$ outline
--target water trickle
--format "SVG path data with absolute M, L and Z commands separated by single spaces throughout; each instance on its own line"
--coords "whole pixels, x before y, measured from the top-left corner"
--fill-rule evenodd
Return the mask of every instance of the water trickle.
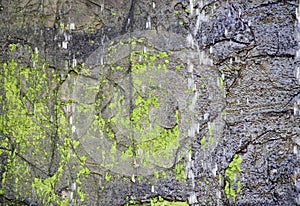
M 73 192 L 72 190 L 69 194 L 69 200 L 72 200 L 73 198 Z
M 217 200 L 217 204 L 218 206 L 221 205 L 221 200 L 220 202 L 221 198 L 221 192 L 219 189 L 216 193 Z
M 74 124 L 72 127 L 72 133 L 75 133 L 76 132 L 76 128 Z
M 300 51 L 298 49 L 296 52 L 296 58 L 299 58 L 300 55 Z
M 147 16 L 146 27 L 146 29 L 151 29 L 151 20 L 150 16 Z
M 155 192 L 154 185 L 152 185 L 151 188 L 151 192 L 154 193 Z
M 188 201 L 189 204 L 194 204 L 198 202 L 197 199 L 195 192 L 194 192 L 189 196 Z
M 228 30 L 229 29 L 225 28 L 224 35 L 227 36 L 228 34 Z
M 203 120 L 206 120 L 204 121 L 208 120 L 209 116 L 209 113 L 205 113 L 203 116 Z
M 214 149 L 222 135 L 221 133 L 223 125 L 223 119 L 220 108 L 222 108 L 224 95 L 223 96 L 224 89 L 220 89 L 217 85 L 216 79 L 225 79 L 225 75 L 220 76 L 218 71 L 214 67 L 213 61 L 206 52 L 199 47 L 194 38 L 199 31 L 204 22 L 208 21 L 208 17 L 197 8 L 194 12 L 196 16 L 196 22 L 194 28 L 191 29 L 192 33 L 188 34 L 186 38 L 187 44 L 188 46 L 197 50 L 197 54 L 198 60 L 197 64 L 188 60 L 187 62 L 188 80 L 188 88 L 194 91 L 191 103 L 188 108 L 191 113 L 196 111 L 196 105 L 199 100 L 201 93 L 196 87 L 195 73 L 201 71 L 201 75 L 204 79 L 205 86 L 208 90 L 210 95 L 209 98 L 211 101 L 210 110 L 205 111 L 202 118 L 192 120 L 190 129 L 187 131 L 190 138 L 194 139 L 199 136 L 200 130 L 200 121 L 208 121 L 210 116 L 210 111 L 219 111 L 218 117 L 213 120 L 208 122 L 208 129 L 207 127 L 208 134 L 204 134 L 207 138 L 207 148 L 195 153 L 193 160 L 191 157 L 192 153 L 187 156 L 186 161 L 185 176 L 191 187 L 190 188 L 188 202 L 192 205 L 198 202 L 195 187 L 195 183 L 199 173 L 195 170 L 194 164 L 201 165 L 203 170 L 206 173 L 211 173 L 215 178 L 217 175 L 218 167 L 215 161 L 214 161 L 210 152 Z M 202 8 L 204 2 L 200 0 L 198 8 Z M 213 54 L 213 48 L 212 45 L 209 49 L 209 53 Z M 215 188 L 217 193 L 221 193 L 219 189 Z M 221 199 L 221 196 L 216 198 Z M 189 4 L 192 6 L 193 2 Z
M 300 67 L 297 67 L 295 72 L 295 76 L 298 81 L 299 85 L 300 83 Z M 298 52 L 298 56 L 296 57 L 299 57 L 300 53 L 300 51 L 296 51 Z
M 242 14 L 242 10 L 239 8 L 238 10 L 238 14 L 239 18 L 240 18 Z
M 75 55 L 72 60 L 72 66 L 73 68 L 77 66 L 77 58 L 76 60 Z
M 68 42 L 67 41 L 63 41 L 62 44 L 61 48 L 62 47 L 64 49 L 68 49 Z
M 229 19 L 231 16 L 231 12 L 229 10 L 228 15 Z
M 208 17 L 205 15 L 204 11 L 202 12 L 201 13 L 199 9 L 197 9 L 196 11 L 197 21 L 196 19 L 196 24 L 194 28 L 193 34 L 195 37 L 200 27 L 202 22 L 206 22 L 208 21 Z M 203 6 L 203 1 L 200 1 L 199 6 L 201 9 Z
M 195 0 L 190 0 L 190 15 L 193 15 L 193 8 L 194 10 L 193 1 Z
M 131 19 L 129 17 L 127 21 L 127 26 L 129 26 L 131 21 Z
M 189 180 L 190 178 L 192 183 L 192 188 L 195 188 L 195 182 L 194 178 L 195 178 L 193 170 L 189 170 L 188 176 Z
M 296 10 L 296 15 L 297 23 L 296 21 L 297 26 L 294 28 L 296 29 L 295 33 L 296 39 L 298 42 L 298 48 L 296 52 L 296 60 L 299 60 L 300 56 L 300 1 L 298 7 Z M 296 98 L 295 96 L 294 109 L 294 116 L 300 116 L 300 97 L 299 94 Z M 300 68 L 299 66 L 295 68 L 295 70 L 294 75 L 298 82 L 299 85 L 300 83 Z
M 248 21 L 248 26 L 250 27 L 252 24 L 251 20 Z
M 296 156 L 298 154 L 298 150 L 297 145 L 294 145 L 293 150 L 293 152 Z
M 76 191 L 76 182 L 74 182 L 71 187 L 71 190 Z
M 298 48 L 296 52 L 296 61 L 299 61 L 300 55 L 300 1 L 298 7 L 296 10 L 296 20 L 297 18 L 295 29 L 295 38 L 298 44 Z M 300 117 L 300 95 L 297 95 L 294 100 L 294 116 L 296 117 Z M 295 199 L 296 204 L 299 205 L 300 205 L 300 192 L 299 194 L 300 186 L 300 182 L 298 178 L 295 178 L 294 181 L 295 187 L 298 192 L 298 194 L 296 198 Z M 296 139 L 294 141 L 295 143 L 293 148 L 293 152 L 296 156 L 297 158 L 298 163 L 300 159 L 300 156 L 298 152 L 298 148 L 299 144 L 297 144 L 297 136 Z M 295 77 L 298 82 L 296 83 L 300 84 L 300 67 L 298 66 L 297 66 L 294 73 Z M 298 168 L 294 170 L 294 177 L 296 177 L 300 175 L 300 169 L 298 166 Z
M 194 40 L 192 34 L 188 34 L 187 39 L 187 43 L 189 47 L 193 48 L 194 46 Z
M 298 8 L 296 8 L 296 18 L 299 25 L 300 22 L 300 12 L 299 14 L 300 10 L 300 5 L 299 3 Z
M 103 12 L 104 8 L 104 3 L 101 3 L 100 6 L 100 12 Z M 103 0 L 103 1 L 104 1 L 105 0 Z
M 103 65 L 104 63 L 104 58 L 102 54 L 100 57 L 100 65 Z
M 213 176 L 217 176 L 216 175 L 218 168 L 217 164 L 215 164 L 215 165 L 211 170 L 211 171 L 213 175 Z
M 297 97 L 294 103 L 294 116 L 300 116 L 300 98 L 298 97 Z
M 75 28 L 75 24 L 74 23 L 70 23 L 69 28 L 71 29 L 69 30 L 74 30 Z
M 156 6 L 155 1 L 152 1 L 152 7 L 154 10 Z

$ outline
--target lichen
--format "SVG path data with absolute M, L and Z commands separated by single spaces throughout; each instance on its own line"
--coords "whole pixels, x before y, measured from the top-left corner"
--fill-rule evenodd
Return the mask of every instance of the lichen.
M 58 97 L 58 84 L 61 80 L 55 70 L 51 69 L 46 61 L 40 57 L 37 47 L 33 52 L 32 48 L 13 44 L 9 45 L 12 58 L 0 65 L 1 105 L 2 114 L 0 117 L 0 130 L 3 135 L 3 139 L 0 143 L 0 155 L 4 154 L 7 155 L 7 160 L 2 178 L 0 192 L 3 196 L 13 191 L 16 197 L 20 197 L 37 196 L 37 201 L 45 205 L 55 204 L 62 205 L 67 205 L 68 199 L 62 199 L 55 191 L 55 186 L 64 179 L 66 165 L 70 164 L 77 165 L 74 180 L 78 182 L 89 172 L 85 165 L 85 159 L 83 155 L 79 160 L 71 150 L 78 147 L 79 142 L 71 138 L 68 127 L 68 122 L 62 108 L 63 106 Z M 19 49 L 22 51 L 26 50 L 29 52 L 30 62 L 26 64 L 22 63 L 22 59 L 17 59 L 13 58 L 15 52 L 21 53 Z M 80 189 L 77 193 L 80 198 L 80 201 L 84 201 L 85 194 Z M 38 170 L 40 174 L 37 178 L 35 170 Z M 51 150 L 55 148 L 56 156 Z M 57 161 L 55 165 L 50 162 Z
M 241 172 L 240 165 L 241 167 L 242 158 L 237 154 L 235 154 L 232 161 L 229 164 L 225 171 L 225 176 L 226 178 L 224 191 L 228 199 L 232 199 L 234 202 L 236 199 L 236 195 L 240 193 L 241 188 L 241 184 L 239 178 Z
M 150 205 L 153 206 L 188 206 L 188 203 L 187 202 L 173 201 L 169 201 L 164 199 L 160 196 L 150 199 Z
M 175 176 L 176 180 L 185 181 L 185 175 L 184 170 L 185 172 L 185 166 L 186 166 L 184 162 L 180 162 L 176 164 L 173 171 L 174 171 Z
M 129 54 L 128 58 L 130 67 L 117 64 L 111 64 L 103 65 L 103 70 L 105 71 L 101 77 L 99 87 L 99 94 L 95 105 L 96 117 L 92 127 L 96 131 L 98 128 L 101 136 L 111 141 L 111 154 L 115 154 L 119 144 L 122 144 L 121 157 L 117 159 L 124 160 L 135 160 L 141 167 L 147 167 L 151 164 L 156 163 L 161 166 L 165 160 L 173 158 L 174 152 L 179 146 L 179 123 L 178 110 L 174 111 L 174 116 L 176 123 L 173 128 L 164 128 L 160 126 L 160 120 L 157 116 L 155 122 L 151 122 L 151 111 L 156 111 L 160 109 L 160 102 L 159 97 L 152 92 L 149 88 L 153 88 L 151 75 L 146 80 L 141 77 L 149 70 L 159 72 L 163 71 L 168 73 L 168 66 L 170 63 L 168 59 L 169 55 L 166 51 L 155 51 L 146 43 L 144 38 L 132 38 L 127 41 L 113 42 L 110 43 L 108 50 L 112 55 L 108 57 L 108 62 L 112 62 L 117 49 L 121 49 L 130 46 L 132 50 Z M 119 78 L 120 75 L 131 82 L 124 83 L 124 85 L 119 85 L 118 80 L 114 80 L 114 77 Z M 110 155 L 110 164 L 118 164 L 114 155 Z M 103 110 L 103 102 L 109 102 L 105 107 L 105 111 L 97 112 Z M 142 86 L 146 84 L 148 88 L 144 91 Z M 139 44 L 147 45 L 147 47 L 140 51 L 143 47 Z M 130 97 L 125 89 L 131 90 Z M 110 114 L 108 118 L 107 114 Z
M 206 136 L 203 136 L 200 141 L 201 148 L 204 149 L 205 149 Z

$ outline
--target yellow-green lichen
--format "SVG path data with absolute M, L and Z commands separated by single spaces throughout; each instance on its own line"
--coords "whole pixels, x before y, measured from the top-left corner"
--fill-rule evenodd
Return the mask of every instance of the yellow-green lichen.
M 103 102 L 109 102 L 105 107 L 106 111 L 100 112 L 96 115 L 101 135 L 107 138 L 111 141 L 117 140 L 116 143 L 121 145 L 120 159 L 123 161 L 135 159 L 140 166 L 146 167 L 151 164 L 156 163 L 161 166 L 167 160 L 173 157 L 175 151 L 179 146 L 179 126 L 178 110 L 173 113 L 177 123 L 171 128 L 164 128 L 159 125 L 161 121 L 158 116 L 154 121 L 151 112 L 160 110 L 160 104 L 159 97 L 148 88 L 152 88 L 153 78 L 150 74 L 148 78 L 143 75 L 148 71 L 161 73 L 161 70 L 168 73 L 169 55 L 166 51 L 156 51 L 152 49 L 151 45 L 147 45 L 144 38 L 132 38 L 127 41 L 117 42 L 111 43 L 108 49 L 110 53 L 115 54 L 119 49 L 123 49 L 129 47 L 133 50 L 128 54 L 129 66 L 115 64 L 103 65 L 104 73 L 100 82 L 99 88 L 101 95 L 96 101 L 96 111 L 101 110 Z M 117 158 L 110 157 L 114 165 L 119 163 L 113 161 Z M 110 118 L 105 117 L 104 113 L 110 113 Z M 123 76 L 123 81 L 118 80 L 119 76 Z M 114 62 L 112 54 L 110 62 Z M 120 85 L 115 83 L 113 82 L 121 82 Z M 126 93 L 130 91 L 130 96 Z
M 153 206 L 188 206 L 188 203 L 186 202 L 174 201 L 170 201 L 166 200 L 159 196 L 158 197 L 152 198 L 150 201 L 150 205 Z
M 201 148 L 204 149 L 205 148 L 206 136 L 203 136 L 200 141 Z
M 229 164 L 225 171 L 225 176 L 226 178 L 224 191 L 228 199 L 232 199 L 234 202 L 236 199 L 236 195 L 240 193 L 241 188 L 241 184 L 239 179 L 241 171 L 240 167 L 241 165 L 242 159 L 239 155 L 235 154 L 232 161 Z
M 0 155 L 5 154 L 8 159 L 4 166 L 6 170 L 2 174 L 2 179 L 0 193 L 5 196 L 7 192 L 14 192 L 17 197 L 36 196 L 39 202 L 46 205 L 67 205 L 68 199 L 62 199 L 56 192 L 54 186 L 61 182 L 66 169 L 66 165 L 72 163 L 76 166 L 78 172 L 74 180 L 79 181 L 83 178 L 86 168 L 81 158 L 79 161 L 71 149 L 79 147 L 79 142 L 71 138 L 69 131 L 67 128 L 68 123 L 62 108 L 63 106 L 58 97 L 58 89 L 61 79 L 55 70 L 51 69 L 45 60 L 39 56 L 38 48 L 33 51 L 31 47 L 18 46 L 12 43 L 9 47 L 13 57 L 15 51 L 29 56 L 30 62 L 22 63 L 24 58 L 18 59 L 13 58 L 0 64 L 0 85 L 2 93 L 1 102 L 0 131 L 4 135 L 4 139 L 0 143 Z M 36 172 L 31 168 L 38 168 L 39 172 L 43 178 L 35 176 Z M 48 168 L 54 169 L 51 167 L 56 167 L 56 171 L 49 173 Z M 83 202 L 84 199 L 84 193 L 79 194 Z M 54 165 L 48 160 L 57 161 Z M 53 146 L 57 155 L 53 154 Z M 20 186 L 24 181 L 27 185 Z M 20 48 L 22 52 L 18 51 Z
M 174 171 L 175 176 L 176 180 L 186 181 L 185 180 L 185 175 L 184 170 L 185 172 L 185 163 L 180 163 L 180 162 L 176 164 L 173 171 Z

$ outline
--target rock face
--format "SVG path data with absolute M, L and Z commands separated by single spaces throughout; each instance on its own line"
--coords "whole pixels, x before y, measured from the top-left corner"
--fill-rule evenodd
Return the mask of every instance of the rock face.
M 299 129 L 300 113 L 300 77 L 298 44 L 299 40 L 299 6 L 297 1 L 219 1 L 201 0 L 178 1 L 174 0 L 162 1 L 149 0 L 113 1 L 98 0 L 14 1 L 0 1 L 0 31 L 1 41 L 0 92 L 1 96 L 0 143 L 0 203 L 27 205 L 158 205 L 163 204 L 196 205 L 300 205 Z

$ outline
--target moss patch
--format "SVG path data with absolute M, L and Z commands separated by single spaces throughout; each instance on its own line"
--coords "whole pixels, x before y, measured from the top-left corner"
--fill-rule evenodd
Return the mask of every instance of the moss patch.
M 240 173 L 241 171 L 240 167 L 242 160 L 242 159 L 239 155 L 235 154 L 233 158 L 233 159 L 228 166 L 225 171 L 225 174 L 226 178 L 224 191 L 227 197 L 228 198 L 233 200 L 234 202 L 236 199 L 236 194 L 240 193 L 241 188 L 241 184 L 239 180 Z
M 117 52 L 116 48 L 123 50 L 130 46 L 133 51 L 130 52 L 128 58 L 129 65 L 114 64 L 104 65 L 103 68 L 104 72 L 101 77 L 99 87 L 100 94 L 96 100 L 96 116 L 94 125 L 98 125 L 94 128 L 100 128 L 100 134 L 111 142 L 110 159 L 111 164 L 118 164 L 114 155 L 117 148 L 122 151 L 120 159 L 124 161 L 128 160 L 137 161 L 137 164 L 145 168 L 154 163 L 161 165 L 167 160 L 173 157 L 174 150 L 178 149 L 179 145 L 179 119 L 178 110 L 174 111 L 173 118 L 177 120 L 173 128 L 163 128 L 160 124 L 161 121 L 159 116 L 153 118 L 152 113 L 159 110 L 161 106 L 159 98 L 152 90 L 153 84 L 151 75 L 145 78 L 145 73 L 155 71 L 157 76 L 162 72 L 167 73 L 169 64 L 168 53 L 163 51 L 154 51 L 149 44 L 145 50 L 139 50 L 145 43 L 143 38 L 138 39 L 132 38 L 127 41 L 111 42 L 110 47 L 107 49 L 111 52 L 108 56 L 113 63 L 114 53 Z M 104 106 L 104 102 L 109 102 L 105 105 Z
M 5 165 L 1 183 L 0 194 L 4 195 L 14 193 L 17 197 L 30 197 L 35 196 L 38 202 L 45 205 L 68 205 L 68 198 L 62 199 L 56 191 L 62 181 L 67 178 L 65 175 L 67 169 L 66 165 L 72 164 L 75 167 L 73 180 L 77 182 L 77 191 L 74 192 L 78 197 L 78 201 L 84 201 L 86 195 L 80 188 L 81 181 L 89 172 L 85 165 L 85 156 L 77 157 L 72 151 L 78 147 L 79 142 L 73 139 L 68 128 L 68 123 L 60 101 L 58 97 L 58 89 L 61 79 L 55 70 L 51 69 L 46 61 L 40 57 L 38 50 L 23 46 L 13 44 L 9 45 L 11 58 L 0 65 L 1 110 L 0 123 L 1 138 L 0 145 L 0 155 L 7 155 L 7 161 Z M 22 53 L 30 58 L 30 62 L 23 62 L 24 57 L 14 60 L 15 52 Z

